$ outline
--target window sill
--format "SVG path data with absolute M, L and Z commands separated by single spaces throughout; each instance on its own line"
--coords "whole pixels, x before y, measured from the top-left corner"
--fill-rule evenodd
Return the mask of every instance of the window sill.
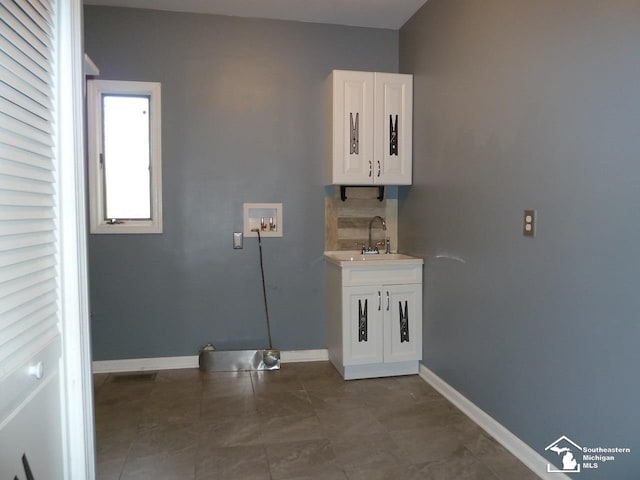
M 124 223 L 114 224 L 106 223 L 92 224 L 90 230 L 90 234 L 159 234 L 163 233 L 163 228 L 161 222 L 149 220 L 150 221 L 142 221 L 124 221 Z

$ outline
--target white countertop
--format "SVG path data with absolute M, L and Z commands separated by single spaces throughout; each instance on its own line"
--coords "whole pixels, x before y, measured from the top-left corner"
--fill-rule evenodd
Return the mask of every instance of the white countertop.
M 398 253 L 384 254 L 386 253 L 374 254 L 363 254 L 359 251 L 329 251 L 324 253 L 325 260 L 338 266 L 360 266 L 369 265 L 373 266 L 388 265 L 415 264 L 424 264 L 424 259 L 404 254 Z

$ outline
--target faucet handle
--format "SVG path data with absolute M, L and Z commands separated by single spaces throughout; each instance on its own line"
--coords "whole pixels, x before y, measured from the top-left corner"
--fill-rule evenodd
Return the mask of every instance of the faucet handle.
M 385 241 L 377 242 L 376 242 L 375 246 L 377 251 L 378 249 L 378 247 L 385 247 L 385 254 L 389 254 L 391 253 L 390 244 L 390 239 L 386 237 Z

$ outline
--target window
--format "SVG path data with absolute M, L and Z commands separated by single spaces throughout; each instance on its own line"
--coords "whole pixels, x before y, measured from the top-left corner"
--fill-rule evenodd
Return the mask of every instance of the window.
M 90 222 L 90 233 L 162 233 L 161 170 L 161 104 L 159 83 L 103 80 L 89 80 L 87 90 L 88 116 Z

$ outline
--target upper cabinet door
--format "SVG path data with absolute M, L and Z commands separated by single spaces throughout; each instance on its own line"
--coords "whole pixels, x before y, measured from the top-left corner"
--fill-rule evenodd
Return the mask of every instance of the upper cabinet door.
M 375 151 L 374 166 L 374 183 L 393 185 L 409 185 L 412 181 L 412 103 L 413 81 L 412 75 L 385 73 L 375 73 L 375 109 L 374 132 Z
M 344 185 L 361 185 L 373 182 L 374 166 L 374 148 L 373 141 L 374 119 L 374 76 L 373 72 L 343 71 L 335 70 L 332 75 L 333 101 L 333 147 L 330 183 Z

